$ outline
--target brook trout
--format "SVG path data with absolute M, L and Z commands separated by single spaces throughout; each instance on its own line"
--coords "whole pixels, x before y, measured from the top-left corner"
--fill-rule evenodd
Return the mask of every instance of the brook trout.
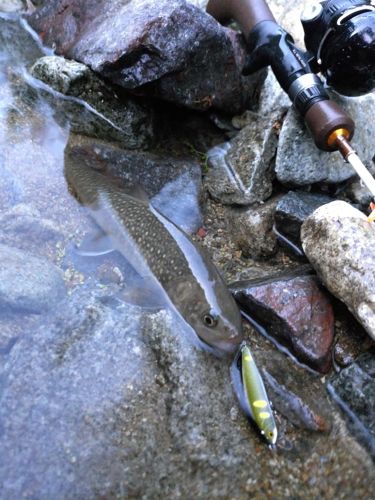
M 67 149 L 65 155 L 65 176 L 71 188 L 82 205 L 86 206 L 94 220 L 110 238 L 115 249 L 119 251 L 141 276 L 157 283 L 164 290 L 170 302 L 183 318 L 192 328 L 201 340 L 217 352 L 233 352 L 242 340 L 242 329 L 239 309 L 214 265 L 201 249 L 192 241 L 190 237 L 155 209 L 145 197 L 134 192 L 129 193 L 116 184 L 114 180 L 89 167 L 75 151 Z

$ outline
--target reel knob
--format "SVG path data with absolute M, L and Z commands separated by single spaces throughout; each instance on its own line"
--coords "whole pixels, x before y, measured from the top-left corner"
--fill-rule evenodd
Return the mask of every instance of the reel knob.
M 375 90 L 375 8 L 370 1 L 358 0 L 327 0 L 323 2 L 313 1 L 309 7 L 305 10 L 301 18 L 305 33 L 305 43 L 308 50 L 313 53 L 319 68 L 326 80 L 327 84 L 343 95 L 352 96 L 359 96 Z

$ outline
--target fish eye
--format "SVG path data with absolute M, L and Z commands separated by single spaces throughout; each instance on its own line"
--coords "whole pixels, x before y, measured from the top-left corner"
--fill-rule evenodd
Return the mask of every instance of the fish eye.
M 206 313 L 203 317 L 203 321 L 206 326 L 210 328 L 212 328 L 216 326 L 218 322 L 218 318 L 208 313 Z

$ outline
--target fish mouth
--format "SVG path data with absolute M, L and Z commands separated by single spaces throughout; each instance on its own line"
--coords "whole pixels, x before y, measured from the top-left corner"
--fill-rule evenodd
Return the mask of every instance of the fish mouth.
M 198 335 L 201 344 L 203 349 L 208 351 L 212 353 L 217 357 L 223 357 L 226 355 L 230 355 L 234 353 L 237 349 L 242 340 L 242 336 L 237 336 L 229 339 L 223 340 L 213 340 L 210 342 Z

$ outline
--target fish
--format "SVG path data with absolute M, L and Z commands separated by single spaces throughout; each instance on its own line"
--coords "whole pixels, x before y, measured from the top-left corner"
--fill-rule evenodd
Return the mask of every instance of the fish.
M 271 446 L 275 445 L 277 438 L 277 429 L 270 402 L 260 373 L 257 367 L 249 347 L 246 342 L 242 342 L 233 362 L 231 366 L 231 376 L 234 389 L 240 404 L 245 414 L 257 427 L 264 438 Z
M 65 152 L 64 174 L 71 191 L 82 205 L 88 209 L 90 215 L 111 241 L 114 248 L 120 252 L 142 278 L 162 289 L 165 294 L 169 305 L 176 310 L 203 343 L 219 355 L 234 352 L 243 339 L 241 316 L 238 307 L 219 272 L 205 252 L 182 230 L 166 217 L 154 208 L 141 188 L 135 187 L 126 189 L 113 179 L 92 168 L 72 149 L 67 148 Z

